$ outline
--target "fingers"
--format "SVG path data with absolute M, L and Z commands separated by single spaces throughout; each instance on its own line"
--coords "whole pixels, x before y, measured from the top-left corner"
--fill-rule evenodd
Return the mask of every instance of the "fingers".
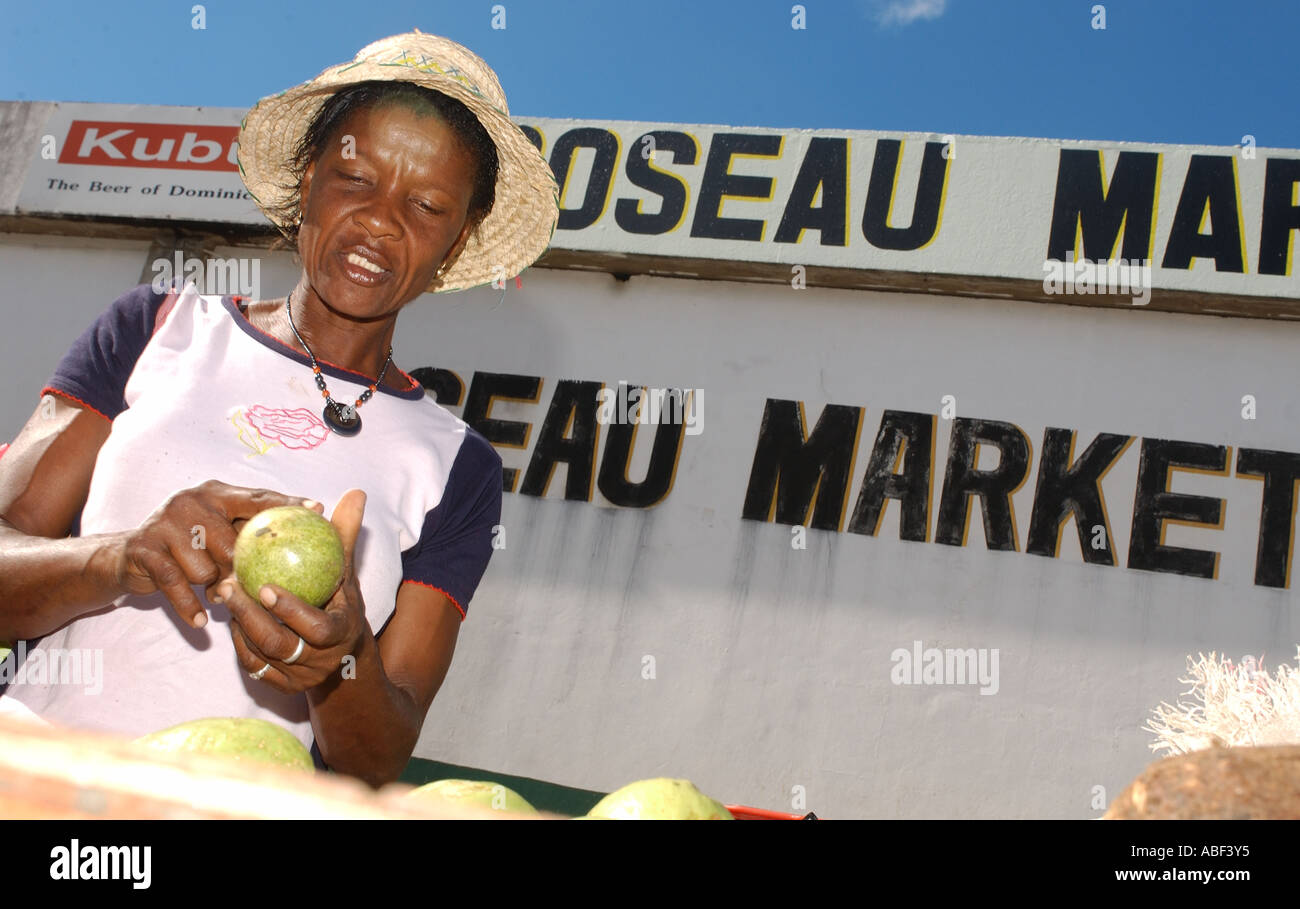
M 269 654 L 279 654 L 286 658 L 291 655 L 296 646 L 297 637 L 295 633 L 284 627 L 262 604 L 254 600 L 232 579 L 228 579 L 217 589 L 225 591 L 224 599 L 233 619 L 260 653 Z
M 230 610 L 233 619 L 241 626 L 260 652 L 272 655 L 282 661 L 292 656 L 300 636 L 312 648 L 327 649 L 336 646 L 346 638 L 346 616 L 311 607 L 277 585 L 263 585 L 257 601 L 249 597 L 234 578 L 228 578 L 216 587 Z
M 326 649 L 340 644 L 346 637 L 346 617 L 337 610 L 330 612 L 325 609 L 312 607 L 276 585 L 268 585 L 262 589 L 268 595 L 261 598 L 270 613 L 297 635 L 302 637 L 308 644 L 317 649 Z
M 168 551 L 183 570 L 191 584 L 214 585 L 233 565 L 234 536 L 227 524 L 214 514 L 214 520 L 191 524 L 186 533 L 170 532 L 164 538 Z
M 203 628 L 207 622 L 207 613 L 193 591 L 190 580 L 168 550 L 146 550 L 136 554 L 135 560 L 152 579 L 157 588 L 163 593 L 179 615 L 193 628 Z
M 356 541 L 362 525 L 366 500 L 365 491 L 358 489 L 351 489 L 344 494 L 335 507 L 331 520 L 339 534 L 342 542 L 346 561 L 350 565 Z
M 304 505 L 308 507 L 319 507 L 319 503 L 300 497 L 288 496 L 271 490 L 239 487 L 211 480 L 198 487 L 225 518 L 228 525 L 240 519 L 247 519 L 268 508 L 295 505 Z
M 273 661 L 260 651 L 250 640 L 237 623 L 231 622 L 232 640 L 239 665 L 251 675 L 260 672 L 264 667 L 271 666 L 256 681 L 264 682 L 281 691 L 288 691 L 287 680 L 283 673 L 274 665 Z

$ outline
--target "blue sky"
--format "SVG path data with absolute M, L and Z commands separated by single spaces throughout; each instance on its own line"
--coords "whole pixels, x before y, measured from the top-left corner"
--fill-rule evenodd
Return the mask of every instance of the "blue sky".
M 1250 133 L 1261 146 L 1300 148 L 1295 92 L 1300 85 L 1295 42 L 1300 29 L 1300 4 L 1292 0 L 1117 0 L 1105 3 L 1105 30 L 1093 28 L 1095 0 L 816 0 L 804 3 L 806 28 L 795 29 L 789 0 L 503 0 L 506 29 L 492 29 L 493 2 L 389 2 L 207 2 L 203 30 L 192 29 L 192 0 L 149 0 L 108 4 L 86 0 L 20 4 L 6 0 L 0 23 L 0 100 L 48 100 L 244 107 L 349 58 L 368 41 L 416 27 L 463 42 L 494 65 L 516 116 L 623 119 L 746 126 L 833 128 L 1231 145 Z

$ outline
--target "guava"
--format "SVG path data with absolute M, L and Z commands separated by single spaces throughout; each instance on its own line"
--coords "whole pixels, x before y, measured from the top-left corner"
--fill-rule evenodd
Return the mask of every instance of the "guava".
M 313 771 L 315 766 L 310 752 L 293 734 L 275 723 L 255 718 L 205 718 L 184 723 L 140 737 L 136 742 L 167 753 L 199 753 L 219 755 L 252 762 L 264 762 L 285 767 Z
M 321 607 L 330 600 L 342 580 L 344 568 L 344 554 L 341 540 L 332 523 L 311 509 L 301 506 L 281 506 L 264 510 L 246 522 L 235 542 L 233 564 L 237 579 L 249 596 L 257 601 L 262 585 L 276 584 L 312 606 Z
M 516 792 L 503 785 L 487 781 L 476 781 L 447 779 L 428 783 L 408 793 L 407 798 L 418 800 L 426 799 L 433 800 L 438 799 L 461 804 L 476 805 L 512 812 L 525 813 L 538 813 L 536 808 Z
M 634 782 L 609 794 L 594 806 L 587 815 L 591 819 L 642 820 L 735 820 L 724 805 L 701 792 L 690 781 L 682 779 L 656 778 Z

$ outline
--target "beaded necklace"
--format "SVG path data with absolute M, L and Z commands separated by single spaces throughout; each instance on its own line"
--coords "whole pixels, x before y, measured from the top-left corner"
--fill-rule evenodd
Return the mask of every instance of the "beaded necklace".
M 305 350 L 311 362 L 316 384 L 326 401 L 322 414 L 324 421 L 334 433 L 349 437 L 357 435 L 361 429 L 361 419 L 357 411 L 366 402 L 370 399 L 377 388 L 382 383 L 387 370 L 392 361 L 393 349 L 389 347 L 388 356 L 377 378 L 357 399 L 353 405 L 340 404 L 333 399 L 328 391 L 321 368 L 316 359 L 294 325 L 290 303 L 291 293 L 286 299 L 286 311 L 291 329 L 295 337 Z

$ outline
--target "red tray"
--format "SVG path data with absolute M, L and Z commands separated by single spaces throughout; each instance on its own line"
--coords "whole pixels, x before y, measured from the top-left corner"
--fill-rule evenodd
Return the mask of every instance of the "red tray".
M 739 805 L 726 805 L 727 810 L 738 820 L 818 820 L 817 816 L 811 812 L 805 815 L 793 813 L 779 812 Z

